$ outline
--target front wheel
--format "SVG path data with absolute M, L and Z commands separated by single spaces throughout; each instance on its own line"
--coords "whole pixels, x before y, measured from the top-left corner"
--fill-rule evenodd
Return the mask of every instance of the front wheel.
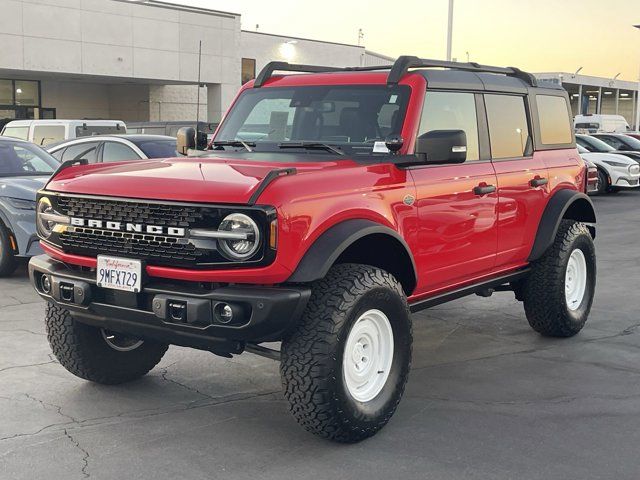
M 346 264 L 333 267 L 325 278 L 314 284 L 311 298 L 300 323 L 290 336 L 283 341 L 281 374 L 286 397 L 293 415 L 304 428 L 321 437 L 341 442 L 357 442 L 373 435 L 387 423 L 395 411 L 404 391 L 410 367 L 412 342 L 412 327 L 406 298 L 399 283 L 392 275 L 379 269 L 363 265 Z
M 523 285 L 523 296 L 525 312 L 530 325 L 536 331 L 545 336 L 560 337 L 569 337 L 578 333 L 585 325 L 592 305 L 596 282 L 596 256 L 592 237 L 587 227 L 582 223 L 571 220 L 562 220 L 553 244 L 541 258 L 533 263 L 531 273 Z
M 16 270 L 17 263 L 11 241 L 10 234 L 6 227 L 0 221 L 0 277 L 9 276 Z
M 144 340 L 84 324 L 75 320 L 66 309 L 47 303 L 45 322 L 49 342 L 54 354 L 62 366 L 78 377 L 101 384 L 119 384 L 139 378 L 149 372 L 162 358 L 168 347 L 168 345 L 150 340 Z

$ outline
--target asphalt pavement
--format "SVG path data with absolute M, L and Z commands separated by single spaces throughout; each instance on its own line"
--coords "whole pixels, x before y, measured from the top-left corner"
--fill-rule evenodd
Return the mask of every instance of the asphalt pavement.
M 593 310 L 585 329 L 573 339 L 543 339 L 529 328 L 521 305 L 508 291 L 489 298 L 469 297 L 414 315 L 414 361 L 406 393 L 394 418 L 376 437 L 355 445 L 332 444 L 304 432 L 289 414 L 281 393 L 277 363 L 248 354 L 228 360 L 203 352 L 172 346 L 159 366 L 138 382 L 112 387 L 90 384 L 71 375 L 57 363 L 50 351 L 43 326 L 44 303 L 33 293 L 24 267 L 11 278 L 0 280 L 0 479 L 206 479 L 339 479 L 343 480 L 408 479 L 617 479 L 640 479 L 640 324 L 635 287 L 640 283 L 640 192 L 625 192 L 594 199 L 598 216 L 598 284 Z

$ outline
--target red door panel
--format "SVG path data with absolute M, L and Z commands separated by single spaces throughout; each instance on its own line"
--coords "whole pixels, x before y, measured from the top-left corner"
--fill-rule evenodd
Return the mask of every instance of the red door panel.
M 480 185 L 496 185 L 496 178 L 492 163 L 478 161 L 458 165 L 438 166 L 427 166 L 410 170 L 415 182 L 417 197 L 416 202 L 419 218 L 418 237 L 416 258 L 419 273 L 417 295 L 429 292 L 469 280 L 491 271 L 495 264 L 497 240 L 497 210 L 498 200 L 497 191 L 485 195 L 474 193 L 474 188 Z
M 494 161 L 494 167 L 497 175 L 499 202 L 498 209 L 498 250 L 496 264 L 498 268 L 525 263 L 530 252 L 537 229 L 549 195 L 548 172 L 545 164 L 539 153 L 535 153 L 532 157 Z

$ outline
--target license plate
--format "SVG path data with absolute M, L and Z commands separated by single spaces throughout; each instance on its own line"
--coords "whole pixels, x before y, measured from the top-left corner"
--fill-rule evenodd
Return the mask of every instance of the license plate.
M 142 266 L 141 261 L 107 256 L 98 256 L 97 261 L 97 285 L 100 287 L 136 293 L 141 291 Z

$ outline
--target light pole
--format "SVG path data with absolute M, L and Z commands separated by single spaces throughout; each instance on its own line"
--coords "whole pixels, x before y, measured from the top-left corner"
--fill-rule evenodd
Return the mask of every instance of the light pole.
M 448 22 L 447 43 L 447 58 L 446 56 L 447 61 L 452 61 L 452 45 L 453 23 L 454 0 L 449 0 Z
M 635 127 L 635 131 L 640 130 L 640 75 L 639 73 L 638 84 L 638 90 L 636 93 L 636 110 Z M 640 24 L 638 25 L 634 25 L 635 28 L 640 29 Z

